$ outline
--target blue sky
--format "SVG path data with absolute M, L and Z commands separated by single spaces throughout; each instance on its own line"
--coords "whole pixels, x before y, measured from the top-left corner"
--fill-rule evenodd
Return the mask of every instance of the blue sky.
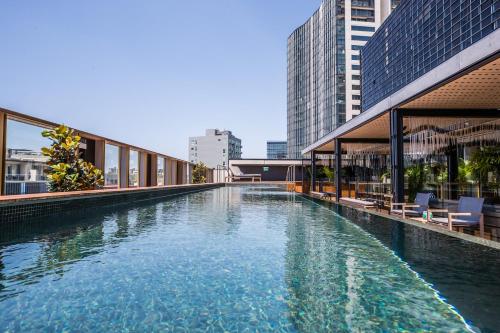
M 5 0 L 0 3 L 0 38 L 2 45 L 0 56 L 0 106 L 56 122 L 62 122 L 77 128 L 181 158 L 187 158 L 188 136 L 203 135 L 205 128 L 228 129 L 243 140 L 244 157 L 265 157 L 265 140 L 286 139 L 286 42 L 288 35 L 317 9 L 321 0 L 223 0 L 201 1 L 140 0 L 32 1 Z

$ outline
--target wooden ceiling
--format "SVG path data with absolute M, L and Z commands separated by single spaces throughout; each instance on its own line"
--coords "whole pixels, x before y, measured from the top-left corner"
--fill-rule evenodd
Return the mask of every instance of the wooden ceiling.
M 429 114 L 438 109 L 461 109 L 470 110 L 473 115 L 474 109 L 478 110 L 482 110 L 486 109 L 491 110 L 500 109 L 500 57 L 497 58 L 452 80 L 429 91 L 399 106 L 399 108 L 406 109 L 415 109 L 428 110 Z M 389 138 L 390 132 L 390 120 L 389 113 L 387 112 L 380 116 L 367 122 L 339 137 L 342 138 L 364 138 L 385 139 Z M 317 151 L 334 151 L 334 143 L 331 141 L 318 148 Z
M 489 63 L 435 89 L 401 106 L 401 108 L 422 109 L 496 109 L 500 108 L 500 57 Z

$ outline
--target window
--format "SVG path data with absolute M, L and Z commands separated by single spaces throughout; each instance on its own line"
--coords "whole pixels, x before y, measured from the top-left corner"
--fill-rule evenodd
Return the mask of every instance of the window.
M 357 81 L 361 80 L 361 76 L 359 75 L 352 75 L 352 80 L 359 80 Z
M 368 41 L 370 38 L 370 36 L 362 36 L 352 35 L 351 39 L 355 41 Z
M 6 141 L 5 180 L 5 194 L 8 195 L 38 193 L 47 192 L 48 188 L 47 177 L 46 173 L 48 157 L 43 156 L 41 152 L 41 147 L 49 147 L 51 143 L 48 139 L 44 138 L 41 134 L 44 128 L 11 119 L 7 119 Z
M 158 157 L 157 162 L 157 185 L 160 186 L 164 186 L 165 184 L 165 159 L 162 157 Z
M 352 60 L 359 61 L 360 59 L 360 55 L 355 54 L 354 53 L 351 57 Z
M 350 28 L 354 31 L 358 31 L 373 32 L 375 31 L 375 27 L 360 26 L 354 25 Z
M 105 185 L 108 186 L 118 186 L 119 182 L 119 147 L 111 144 L 106 144 L 105 147 L 105 173 L 104 171 Z
M 361 89 L 360 85 L 352 85 L 352 89 L 355 90 L 360 90 Z
M 358 51 L 362 49 L 364 47 L 361 45 L 352 45 L 351 49 L 355 51 Z
M 376 21 L 374 19 L 374 12 L 373 10 L 365 9 L 353 9 L 351 10 L 352 20 L 355 21 L 372 22 Z
M 353 64 L 352 66 L 352 70 L 360 70 L 360 65 L 357 65 Z
M 361 105 L 352 105 L 352 110 L 361 110 Z
M 359 95 L 352 95 L 352 100 L 361 100 L 361 96 Z
M 226 149 L 223 149 L 223 154 L 227 153 L 226 152 Z
M 134 150 L 130 150 L 129 157 L 129 178 L 128 183 L 129 181 L 129 187 L 135 187 L 139 186 L 139 152 Z

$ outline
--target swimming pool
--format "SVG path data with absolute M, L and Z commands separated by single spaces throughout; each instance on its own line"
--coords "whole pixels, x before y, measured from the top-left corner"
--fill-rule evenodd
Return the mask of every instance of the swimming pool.
M 124 208 L 104 209 L 87 216 L 67 216 L 1 229 L 0 247 L 0 331 L 202 331 L 206 332 L 269 331 L 293 332 L 412 331 L 418 330 L 464 332 L 474 326 L 488 332 L 499 329 L 498 320 L 484 315 L 484 311 L 495 313 L 499 309 L 498 283 L 500 275 L 488 276 L 498 271 L 498 254 L 493 250 L 477 246 L 471 248 L 446 236 L 410 228 L 396 223 L 361 216 L 353 223 L 328 207 L 278 189 L 257 187 L 227 187 Z M 475 256 L 474 251 L 480 251 L 480 256 L 472 273 L 468 254 L 450 259 L 460 253 L 460 245 Z M 448 260 L 459 264 L 450 271 L 450 261 L 443 262 L 441 272 L 439 260 Z M 485 258 L 497 261 L 483 267 Z M 479 302 L 488 309 L 478 309 L 474 302 Z M 440 252 L 428 251 L 433 246 L 439 246 Z M 462 279 L 462 285 L 452 285 Z

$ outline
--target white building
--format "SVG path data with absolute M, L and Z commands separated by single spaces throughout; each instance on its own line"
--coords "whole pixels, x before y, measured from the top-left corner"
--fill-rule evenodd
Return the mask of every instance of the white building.
M 233 135 L 230 131 L 220 131 L 217 129 L 207 129 L 205 136 L 191 137 L 189 139 L 189 161 L 192 163 L 196 163 L 201 162 L 210 168 L 227 167 L 229 159 L 237 159 L 241 158 L 241 140 Z

